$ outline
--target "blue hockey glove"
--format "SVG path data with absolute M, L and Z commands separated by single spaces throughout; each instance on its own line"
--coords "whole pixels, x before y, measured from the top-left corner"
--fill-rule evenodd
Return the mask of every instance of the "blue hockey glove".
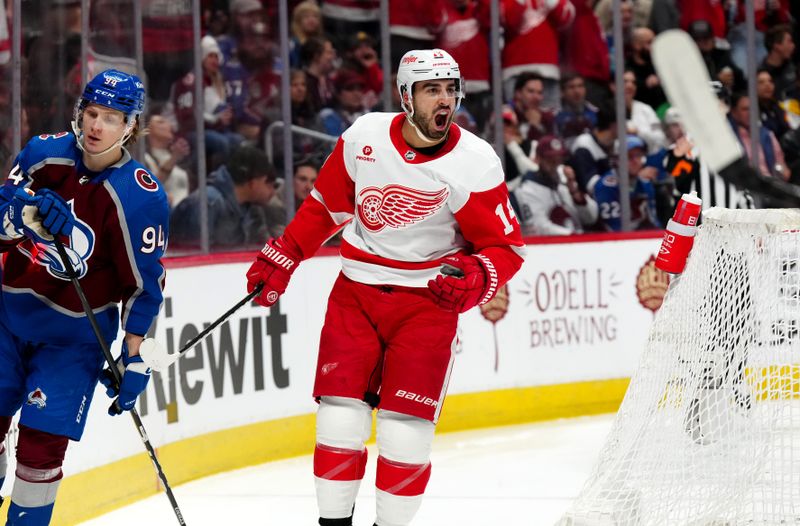
M 16 238 L 27 236 L 36 243 L 46 243 L 53 240 L 53 234 L 60 234 L 69 235 L 75 223 L 75 218 L 67 204 L 60 195 L 48 189 L 43 189 L 37 194 L 33 194 L 30 190 L 21 188 L 15 193 L 7 210 L 4 220 L 4 230 L 9 237 Z
M 109 408 L 108 413 L 113 416 L 132 409 L 139 395 L 145 390 L 152 371 L 146 365 L 140 356 L 129 356 L 127 345 L 123 339 L 121 356 L 117 359 L 116 364 L 122 375 L 121 385 L 118 385 L 110 368 L 106 368 L 101 374 L 99 380 L 106 388 L 106 394 L 111 398 L 116 398 Z
M 75 224 L 76 220 L 71 209 L 65 200 L 57 193 L 47 188 L 43 188 L 35 195 L 41 199 L 38 207 L 43 226 L 53 235 L 63 235 L 68 236 L 71 232 Z

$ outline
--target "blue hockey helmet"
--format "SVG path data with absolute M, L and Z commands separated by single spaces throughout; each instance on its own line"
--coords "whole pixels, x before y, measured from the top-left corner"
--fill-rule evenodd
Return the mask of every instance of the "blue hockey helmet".
M 144 86 L 140 79 L 135 75 L 112 69 L 108 69 L 100 73 L 87 83 L 76 109 L 81 110 L 91 103 L 98 104 L 124 113 L 131 122 L 130 117 L 137 117 L 143 112 L 145 103 L 145 93 Z

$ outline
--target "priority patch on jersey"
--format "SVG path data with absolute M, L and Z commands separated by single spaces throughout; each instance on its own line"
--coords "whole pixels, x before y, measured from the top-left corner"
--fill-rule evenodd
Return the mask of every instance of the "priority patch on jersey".
M 30 405 L 35 405 L 38 409 L 42 409 L 46 407 L 46 403 L 47 397 L 41 389 L 37 387 L 37 388 L 28 395 L 27 404 Z
M 145 190 L 151 192 L 156 192 L 158 189 L 158 185 L 152 175 L 147 171 L 141 168 L 135 170 L 134 175 L 136 181 L 139 186 Z

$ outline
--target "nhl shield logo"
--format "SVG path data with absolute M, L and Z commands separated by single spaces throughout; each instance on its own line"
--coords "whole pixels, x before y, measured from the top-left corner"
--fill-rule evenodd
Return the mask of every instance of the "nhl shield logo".
M 28 395 L 27 404 L 36 406 L 38 410 L 46 407 L 46 403 L 47 397 L 41 388 L 37 388 Z
M 413 161 L 416 157 L 416 152 L 413 151 L 413 150 L 409 150 L 404 154 L 404 158 L 408 161 Z

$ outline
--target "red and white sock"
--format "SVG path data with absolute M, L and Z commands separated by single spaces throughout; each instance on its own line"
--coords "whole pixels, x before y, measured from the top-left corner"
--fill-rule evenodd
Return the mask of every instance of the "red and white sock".
M 389 460 L 379 455 L 377 465 L 376 484 L 377 518 L 376 522 L 377 526 L 405 526 L 411 523 L 421 504 L 423 495 L 431 475 L 431 464 L 410 464 Z
M 315 448 L 314 457 L 314 470 L 316 490 L 318 505 L 321 517 L 330 518 L 345 518 L 351 516 L 356 497 L 362 480 L 364 476 L 367 459 L 367 448 L 359 451 L 334 447 L 318 443 Z

